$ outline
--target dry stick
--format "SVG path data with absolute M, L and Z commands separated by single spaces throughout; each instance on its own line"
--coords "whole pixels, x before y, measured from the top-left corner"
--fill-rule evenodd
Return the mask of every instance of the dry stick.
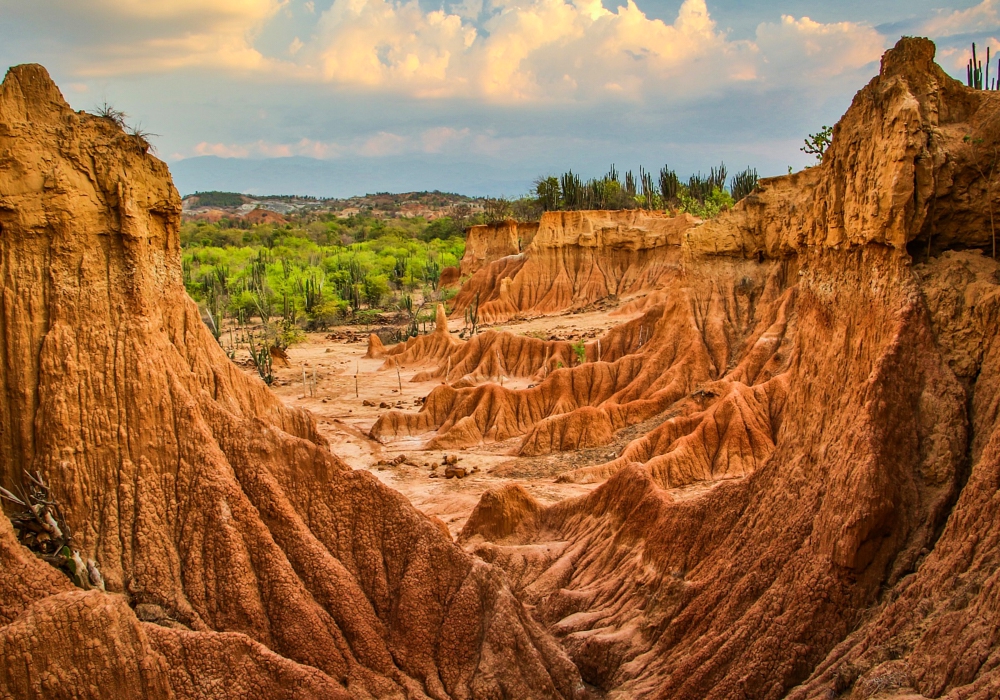
M 401 378 L 399 368 L 398 359 L 394 359 L 394 362 L 397 374 L 397 378 L 399 387 L 399 394 L 402 395 L 401 382 Z
M 358 378 L 359 370 L 359 361 L 357 361 L 356 368 L 356 373 L 354 377 L 355 378 L 356 398 L 359 398 Z
M 306 370 L 303 364 L 302 370 L 302 374 L 304 390 L 304 394 L 303 399 L 308 395 L 308 387 L 307 383 Z

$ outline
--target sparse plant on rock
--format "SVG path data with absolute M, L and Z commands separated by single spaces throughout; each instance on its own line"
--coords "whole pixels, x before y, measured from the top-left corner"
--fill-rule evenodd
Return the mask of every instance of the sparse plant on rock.
M 486 223 L 495 223 L 511 218 L 513 212 L 511 202 L 507 198 L 501 197 L 496 198 L 489 198 L 484 201 L 484 215 Z
M 0 499 L 15 505 L 15 510 L 9 516 L 20 543 L 40 558 L 63 572 L 80 588 L 104 590 L 104 581 L 96 563 L 89 558 L 85 563 L 78 550 L 73 549 L 73 536 L 58 504 L 52 496 L 50 486 L 39 471 L 31 473 L 25 471 L 25 483 L 15 487 L 15 492 L 0 487 Z
M 823 126 L 819 132 L 810 135 L 804 141 L 804 146 L 799 149 L 808 155 L 814 155 L 816 160 L 821 162 L 832 141 L 833 128 L 829 126 Z

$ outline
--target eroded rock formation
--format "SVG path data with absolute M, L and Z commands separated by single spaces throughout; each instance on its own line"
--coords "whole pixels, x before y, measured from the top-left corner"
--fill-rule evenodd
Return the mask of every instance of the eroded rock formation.
M 684 233 L 699 221 L 688 215 L 673 216 L 659 212 L 627 211 L 594 211 L 546 212 L 532 234 L 530 245 L 524 246 L 519 254 L 495 255 L 473 253 L 467 269 L 468 251 L 461 271 L 474 273 L 456 297 L 454 314 L 459 315 L 478 300 L 480 317 L 486 323 L 496 323 L 524 314 L 542 314 L 580 308 L 612 295 L 627 296 L 642 293 L 663 285 L 662 278 L 679 265 L 679 257 L 669 253 L 678 251 Z M 488 248 L 480 243 L 474 250 L 494 251 L 497 246 Z M 519 228 L 503 237 L 524 236 Z
M 655 419 L 661 422 L 609 462 L 568 472 L 561 478 L 603 484 L 587 496 L 544 507 L 522 489 L 507 487 L 484 496 L 459 539 L 470 549 L 506 572 L 515 593 L 560 641 L 587 680 L 617 697 L 685 698 L 994 697 L 1000 688 L 1000 614 L 996 605 L 1000 536 L 999 348 L 1000 267 L 991 257 L 995 235 L 989 215 L 996 196 L 983 165 L 1000 142 L 1000 95 L 965 88 L 936 66 L 930 41 L 906 38 L 884 56 L 879 76 L 861 91 L 841 121 L 822 164 L 795 175 L 767 180 L 734 210 L 708 223 L 677 222 L 676 236 L 651 247 L 592 244 L 592 260 L 579 265 L 563 262 L 584 255 L 577 241 L 546 251 L 546 220 L 526 253 L 485 265 L 463 288 L 460 307 L 478 292 L 486 318 L 566 309 L 610 295 L 643 294 L 621 310 L 634 317 L 616 328 L 586 348 L 587 363 L 548 373 L 535 388 L 511 391 L 493 383 L 434 389 L 419 415 L 387 414 L 376 427 L 381 437 L 427 432 L 434 445 L 521 437 L 520 452 L 533 454 L 608 442 L 622 426 Z
M 11 68 L 0 89 L 0 271 L 4 302 L 0 314 L 0 484 L 11 487 L 30 469 L 46 475 L 75 535 L 74 546 L 98 562 L 109 592 L 81 591 L 18 544 L 5 517 L 0 521 L 0 696 L 23 698 L 118 697 L 183 698 L 264 697 L 401 697 L 414 698 L 579 697 L 585 692 L 572 662 L 511 595 L 500 572 L 461 551 L 434 523 L 366 472 L 351 471 L 330 453 L 309 414 L 285 408 L 262 383 L 235 368 L 211 336 L 183 288 L 178 233 L 181 203 L 164 164 L 112 120 L 72 111 L 41 66 Z

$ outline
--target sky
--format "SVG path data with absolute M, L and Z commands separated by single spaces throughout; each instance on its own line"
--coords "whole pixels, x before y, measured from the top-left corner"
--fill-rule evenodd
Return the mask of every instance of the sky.
M 763 177 L 805 167 L 811 160 L 799 150 L 804 137 L 837 120 L 856 92 L 878 73 L 879 57 L 903 35 L 928 36 L 938 44 L 937 62 L 963 80 L 971 42 L 1000 49 L 1000 0 L 771 0 L 112 0 L 0 0 L 0 67 L 36 62 L 45 65 L 74 109 L 92 111 L 106 102 L 127 113 L 129 121 L 152 133 L 157 154 L 168 163 L 181 194 L 214 189 L 260 194 L 302 194 L 341 197 L 383 191 L 443 190 L 478 196 L 517 196 L 528 191 L 536 178 L 571 170 L 587 177 L 642 167 L 655 172 L 666 164 L 683 177 L 725 161 L 730 173 L 753 165 Z

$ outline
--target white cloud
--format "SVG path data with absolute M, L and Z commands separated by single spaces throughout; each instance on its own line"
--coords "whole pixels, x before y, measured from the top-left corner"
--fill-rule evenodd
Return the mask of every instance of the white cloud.
M 455 145 L 465 140 L 470 135 L 470 129 L 466 128 L 461 129 L 457 129 L 450 127 L 436 127 L 425 131 L 421 134 L 420 139 L 422 143 L 422 151 L 429 153 L 439 153 L 447 147 Z
M 339 143 L 316 141 L 304 138 L 296 142 L 288 144 L 276 143 L 260 140 L 245 144 L 235 144 L 202 142 L 197 144 L 189 154 L 175 153 L 171 158 L 178 161 L 191 156 L 216 156 L 226 158 L 274 158 L 300 156 L 322 159 L 332 159 L 342 154 L 345 150 Z
M 334 83 L 390 90 L 420 97 L 455 96 L 496 100 L 539 101 L 616 97 L 638 100 L 657 94 L 691 98 L 766 75 L 781 75 L 785 83 L 808 85 L 807 78 L 830 77 L 878 60 L 886 41 L 870 26 L 854 23 L 821 24 L 805 18 L 784 17 L 779 24 L 762 24 L 754 41 L 732 41 L 716 27 L 703 0 L 684 0 L 673 24 L 650 18 L 631 0 L 612 13 L 597 0 L 493 0 L 491 16 L 480 26 L 466 18 L 472 13 L 463 5 L 457 15 L 440 10 L 424 12 L 415 1 L 371 0 L 336 0 L 320 20 L 320 30 L 310 49 L 322 65 L 323 78 Z
M 992 32 L 1000 29 L 1000 11 L 998 11 L 998 0 L 983 0 L 980 4 L 964 10 L 940 11 L 937 16 L 925 22 L 921 28 L 921 32 L 933 38 L 941 38 L 964 34 L 968 34 L 984 32 Z
M 318 141 L 305 138 L 289 143 L 281 143 L 259 140 L 247 143 L 200 142 L 188 153 L 175 153 L 171 159 L 178 160 L 194 156 L 215 156 L 227 158 L 266 158 L 303 156 L 326 160 L 349 156 L 376 158 L 420 153 L 429 154 L 452 153 L 474 154 L 492 158 L 503 158 L 511 154 L 536 147 L 543 139 L 536 137 L 500 137 L 489 131 L 475 133 L 470 129 L 439 126 L 406 136 L 386 131 L 381 131 L 342 142 L 332 141 Z
M 287 0 L 88 0 L 45 0 L 29 3 L 18 0 L 0 0 L 0 14 L 5 20 L 41 27 L 49 37 L 58 38 L 75 52 L 75 72 L 85 75 L 114 75 L 168 71 L 193 66 L 208 66 L 245 70 L 260 70 L 269 61 L 253 47 L 254 36 Z
M 524 103 L 662 99 L 674 103 L 724 93 L 735 85 L 812 88 L 817 80 L 852 73 L 878 59 L 886 40 L 868 25 L 849 22 L 828 24 L 788 16 L 759 26 L 753 40 L 733 40 L 717 27 L 704 0 L 684 0 L 672 23 L 649 17 L 631 0 L 611 11 L 598 0 L 465 0 L 425 11 L 417 0 L 334 0 L 329 8 L 296 28 L 267 56 L 255 43 L 267 27 L 281 25 L 290 0 L 43 0 L 30 4 L 20 0 L 0 0 L 0 16 L 9 9 L 18 22 L 30 20 L 71 38 L 76 73 L 85 76 L 162 72 L 203 66 L 282 80 L 324 82 L 334 86 L 395 93 L 423 99 L 444 98 Z M 985 0 L 975 8 L 934 18 L 941 31 L 996 20 L 995 0 Z
M 879 59 L 886 48 L 886 38 L 869 26 L 848 22 L 822 24 L 805 17 L 798 19 L 785 15 L 778 24 L 763 23 L 757 28 L 756 45 L 759 53 L 764 59 L 765 72 L 771 79 L 825 79 L 860 69 Z

